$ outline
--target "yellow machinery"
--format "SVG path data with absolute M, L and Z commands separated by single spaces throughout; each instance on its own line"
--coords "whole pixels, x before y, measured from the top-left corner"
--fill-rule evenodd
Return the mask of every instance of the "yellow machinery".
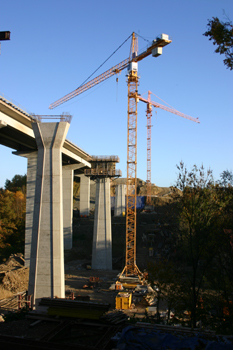
M 116 309 L 130 309 L 132 302 L 132 293 L 124 292 L 119 292 L 116 297 L 115 302 L 116 303 L 115 306 Z

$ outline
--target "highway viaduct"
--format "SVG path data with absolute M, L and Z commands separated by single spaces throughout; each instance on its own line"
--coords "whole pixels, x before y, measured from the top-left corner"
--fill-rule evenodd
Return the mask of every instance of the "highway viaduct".
M 35 301 L 40 299 L 43 295 L 64 297 L 64 249 L 72 248 L 73 195 L 73 176 L 80 176 L 80 214 L 89 215 L 90 195 L 90 179 L 84 176 L 84 169 L 91 168 L 91 156 L 65 138 L 69 128 L 69 123 L 62 115 L 59 122 L 43 123 L 34 116 L 29 114 L 5 98 L 0 96 L 0 144 L 13 149 L 13 154 L 27 158 L 27 184 L 26 207 L 25 242 L 25 267 L 30 265 L 29 288 L 29 293 L 34 295 Z M 40 254 L 42 263 L 38 263 Z

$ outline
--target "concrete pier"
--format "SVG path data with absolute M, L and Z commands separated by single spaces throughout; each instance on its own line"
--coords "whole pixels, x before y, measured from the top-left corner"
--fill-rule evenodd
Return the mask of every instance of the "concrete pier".
M 92 269 L 111 270 L 112 268 L 112 242 L 111 219 L 111 213 L 110 190 L 110 178 L 98 178 L 96 181 L 96 199 L 95 204 L 94 227 L 93 239 L 92 258 Z
M 16 151 L 12 154 L 23 157 L 27 158 L 27 174 L 26 197 L 26 207 L 25 230 L 25 235 L 24 258 L 24 266 L 29 268 L 30 264 L 31 248 L 32 233 L 33 223 L 34 210 L 35 192 L 36 185 L 37 163 L 37 156 L 38 152 L 36 151 L 26 152 L 20 151 Z
M 32 123 L 32 127 L 34 132 L 38 149 L 35 200 L 32 234 L 29 285 L 28 292 L 33 295 L 33 299 L 37 306 L 41 297 L 53 297 L 55 296 L 63 298 L 65 296 L 64 273 L 64 255 L 63 232 L 63 204 L 62 181 L 62 149 L 69 126 L 69 122 L 49 123 L 39 123 Z
M 26 210 L 25 233 L 25 248 L 24 253 L 25 267 L 30 267 L 31 245 L 32 236 L 33 222 L 34 209 L 35 193 L 36 184 L 37 164 L 37 151 L 36 151 L 26 155 L 27 159 L 27 179 L 26 206 Z
M 92 156 L 91 163 L 93 168 L 84 170 L 84 174 L 92 180 L 96 181 L 96 194 L 95 203 L 94 226 L 93 238 L 92 257 L 92 269 L 111 270 L 112 268 L 112 242 L 111 219 L 111 208 L 110 185 L 110 178 L 115 178 L 121 176 L 121 171 L 115 169 L 115 164 L 119 162 L 119 156 Z
M 80 216 L 89 216 L 90 210 L 90 178 L 85 176 L 82 174 L 81 174 L 77 176 L 81 177 L 80 178 Z
M 117 184 L 115 188 L 115 203 L 114 212 L 114 216 L 122 216 L 125 211 L 125 187 L 127 187 L 123 184 Z
M 81 168 L 85 165 L 82 164 L 70 164 L 62 167 L 63 189 L 63 221 L 64 243 L 64 250 L 68 250 L 72 248 L 73 236 L 73 188 L 74 174 L 74 170 Z

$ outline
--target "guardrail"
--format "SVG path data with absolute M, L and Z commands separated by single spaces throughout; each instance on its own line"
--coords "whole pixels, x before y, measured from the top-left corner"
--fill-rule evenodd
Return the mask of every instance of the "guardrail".
M 1 100 L 9 105 L 15 109 L 28 116 L 29 117 L 31 117 L 32 113 L 28 111 L 28 110 L 19 104 L 15 102 L 15 101 L 8 97 L 4 94 L 0 92 L 0 100 Z

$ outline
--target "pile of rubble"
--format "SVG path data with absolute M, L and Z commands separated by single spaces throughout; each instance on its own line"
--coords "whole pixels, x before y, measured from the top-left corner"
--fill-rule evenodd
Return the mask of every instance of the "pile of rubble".
M 29 269 L 24 267 L 24 260 L 21 254 L 12 254 L 6 262 L 0 265 L 0 299 L 7 297 L 22 291 L 27 290 L 28 287 Z

